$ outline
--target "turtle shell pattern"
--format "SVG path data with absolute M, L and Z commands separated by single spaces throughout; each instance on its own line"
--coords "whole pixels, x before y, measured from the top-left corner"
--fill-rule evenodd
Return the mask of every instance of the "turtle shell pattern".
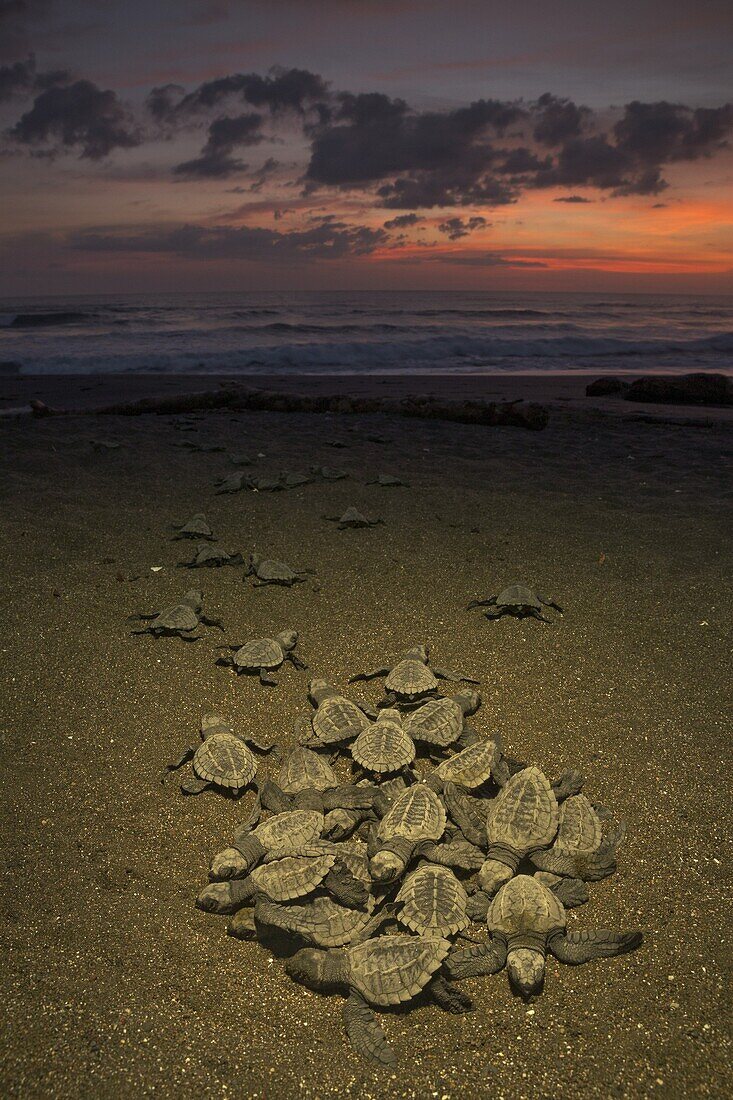
M 464 929 L 470 921 L 466 914 L 467 896 L 464 888 L 449 868 L 437 865 L 423 865 L 408 875 L 395 899 L 404 903 L 399 915 L 400 922 L 419 935 L 434 933 L 446 937 Z
M 186 632 L 195 630 L 199 623 L 198 616 L 191 607 L 186 604 L 178 604 L 170 607 L 161 612 L 150 624 L 150 628 L 155 629 L 175 630 Z
M 323 791 L 338 787 L 338 778 L 328 763 L 310 749 L 300 746 L 292 750 L 283 762 L 278 777 L 278 784 L 285 793 L 295 794 L 308 789 Z
M 438 840 L 444 832 L 446 823 L 446 811 L 437 795 L 424 784 L 417 784 L 408 788 L 394 803 L 379 823 L 377 834 L 380 840 L 388 840 L 393 837 L 400 837 L 417 842 L 421 840 Z
M 558 854 L 575 856 L 592 855 L 600 848 L 603 838 L 603 832 L 601 822 L 593 806 L 585 795 L 580 794 L 564 800 L 560 805 L 557 837 L 553 848 Z
M 302 850 L 320 837 L 325 819 L 320 812 L 309 810 L 296 810 L 275 815 L 260 825 L 253 831 L 253 835 L 271 856 L 276 857 L 292 854 Z
M 385 680 L 385 686 L 388 691 L 408 697 L 416 697 L 433 690 L 437 687 L 437 680 L 427 665 L 418 659 L 406 658 L 395 665 Z
M 217 563 L 225 563 L 232 555 L 222 548 L 217 548 L 212 546 L 208 543 L 201 543 L 196 546 L 196 554 L 193 560 L 196 565 L 203 565 L 208 562 Z
M 503 934 L 507 938 L 525 933 L 545 934 L 566 928 L 565 908 L 553 892 L 532 876 L 518 875 L 502 886 L 490 905 L 487 917 L 489 931 Z
M 255 776 L 257 764 L 253 754 L 241 739 L 228 732 L 217 732 L 208 737 L 198 748 L 193 759 L 193 770 L 200 779 L 231 790 L 240 790 L 247 786 Z
M 361 731 L 369 728 L 370 724 L 369 720 L 362 710 L 348 698 L 341 696 L 333 696 L 326 699 L 319 705 L 312 718 L 312 727 L 315 734 L 322 744 L 331 744 L 344 740 L 346 736 L 353 735 L 354 731 Z
M 524 769 L 510 778 L 490 806 L 487 816 L 487 835 L 489 843 L 506 846 L 516 851 L 525 853 L 550 844 L 556 835 L 558 824 L 558 805 L 549 781 L 537 767 L 532 766 Z
M 205 536 L 207 537 L 212 535 L 212 531 L 203 514 L 195 514 L 189 518 L 189 520 L 178 528 L 181 534 L 189 536 Z
M 431 699 L 404 719 L 404 728 L 413 740 L 427 743 L 442 747 L 446 747 L 456 741 L 462 732 L 464 716 L 460 707 L 452 698 Z
M 234 653 L 234 662 L 238 667 L 246 669 L 276 669 L 283 663 L 284 655 L 282 648 L 274 638 L 258 638 L 247 642 Z
M 297 575 L 286 563 L 272 559 L 265 559 L 257 564 L 255 568 L 256 575 L 259 579 L 273 581 L 291 581 L 295 580 Z
M 300 935 L 317 946 L 325 948 L 340 947 L 350 943 L 368 924 L 375 906 L 375 900 L 370 894 L 365 910 L 351 909 L 341 905 L 328 894 L 320 894 L 305 901 L 289 904 L 273 903 L 271 915 L 278 918 L 278 926 Z
M 518 584 L 514 584 L 509 586 L 501 591 L 497 597 L 496 602 L 496 606 L 524 606 L 535 607 L 540 610 L 542 606 L 534 592 L 526 586 Z
M 261 865 L 252 871 L 251 877 L 259 889 L 274 901 L 286 901 L 305 896 L 319 886 L 336 861 L 336 855 L 326 852 L 319 851 L 313 855 L 288 856 Z
M 492 740 L 477 742 L 437 766 L 436 771 L 444 782 L 452 782 L 472 790 L 480 786 L 490 778 L 497 757 L 498 749 L 496 743 Z
M 346 949 L 350 965 L 350 983 L 370 1004 L 379 1006 L 394 1005 L 411 1000 L 426 986 L 432 976 L 440 967 L 450 948 L 450 941 L 438 936 L 418 937 L 393 935 L 379 937 Z
M 411 763 L 415 756 L 415 744 L 403 728 L 397 713 L 393 712 L 397 720 L 387 716 L 388 712 L 383 712 L 378 721 L 362 731 L 351 748 L 353 758 L 361 767 L 373 772 L 383 774 L 397 771 Z

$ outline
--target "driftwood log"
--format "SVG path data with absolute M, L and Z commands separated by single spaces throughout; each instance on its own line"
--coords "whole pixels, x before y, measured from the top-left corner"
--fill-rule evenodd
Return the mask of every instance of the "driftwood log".
M 165 397 L 141 399 L 88 410 L 76 410 L 92 414 L 133 416 L 149 414 L 166 415 L 221 409 L 232 411 L 260 410 L 265 411 L 355 414 L 382 413 L 416 418 L 444 420 L 493 426 L 512 426 L 535 430 L 542 430 L 549 420 L 545 406 L 520 400 L 500 403 L 473 400 L 459 401 L 442 401 L 432 398 L 375 398 L 328 395 L 311 396 L 235 387 L 223 387 L 219 390 Z M 35 415 L 53 415 L 56 411 L 35 401 L 33 411 Z

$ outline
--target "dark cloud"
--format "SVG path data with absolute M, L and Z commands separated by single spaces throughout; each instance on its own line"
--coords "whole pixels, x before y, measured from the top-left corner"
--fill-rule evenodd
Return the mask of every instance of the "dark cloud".
M 399 215 L 389 220 L 384 222 L 384 229 L 394 229 L 410 227 L 426 219 L 413 213 L 403 215 Z
M 213 110 L 229 100 L 244 102 L 256 108 L 268 109 L 275 114 L 286 110 L 302 114 L 307 107 L 329 98 L 328 84 L 318 75 L 302 69 L 274 67 L 264 76 L 254 73 L 234 74 L 203 83 L 192 92 L 178 97 L 180 90 L 177 85 L 168 85 L 152 90 L 146 105 L 158 122 L 167 124 L 184 123 L 193 116 Z
M 537 118 L 533 131 L 534 138 L 539 144 L 547 146 L 559 146 L 569 139 L 580 135 L 584 124 L 593 114 L 587 107 L 578 106 L 569 99 L 557 97 L 549 93 L 545 93 L 537 101 L 534 107 Z
M 155 230 L 144 229 L 137 233 L 81 231 L 69 237 L 69 244 L 75 249 L 90 252 L 130 252 L 171 254 L 191 259 L 261 261 L 266 262 L 324 260 L 369 254 L 390 240 L 384 230 L 364 226 L 325 223 L 310 229 L 285 232 L 270 229 L 246 227 L 209 227 L 190 225 Z
M 446 220 L 438 225 L 438 230 L 448 236 L 450 240 L 455 240 L 464 237 L 477 230 L 485 227 L 489 224 L 484 217 L 476 215 L 464 220 L 458 217 L 454 217 Z
M 520 147 L 509 150 L 503 157 L 496 167 L 496 171 L 508 175 L 517 177 L 547 169 L 552 166 L 552 158 L 548 155 L 541 159 L 533 151 L 526 147 Z
M 79 148 L 81 157 L 96 160 L 102 159 L 116 148 L 129 148 L 140 144 L 141 136 L 130 117 L 113 91 L 101 89 L 88 80 L 80 80 L 68 86 L 49 88 L 36 97 L 32 108 L 26 112 L 9 132 L 9 137 L 19 145 L 36 146 L 51 143 L 52 150 Z
M 475 205 L 499 206 L 516 202 L 519 192 L 517 188 L 486 173 L 473 174 L 469 169 L 452 168 L 439 171 L 415 173 L 408 177 L 400 177 L 377 189 L 381 206 L 393 209 L 411 209 Z
M 0 66 L 0 103 L 8 101 L 18 96 L 28 94 L 34 85 L 35 77 L 35 58 L 31 55 L 24 61 L 18 61 L 10 65 Z
M 146 97 L 145 106 L 157 123 L 164 124 L 174 115 L 176 105 L 185 94 L 185 90 L 182 86 L 172 83 L 154 87 Z
M 593 200 L 577 195 L 566 196 L 558 197 L 553 200 L 554 202 L 572 204 L 584 204 L 591 203 Z
M 623 118 L 616 123 L 613 129 L 618 146 L 642 164 L 655 165 L 709 156 L 727 145 L 727 138 L 733 128 L 733 104 L 727 104 L 718 108 L 700 108 L 693 110 L 682 105 L 665 102 L 647 103 L 634 101 L 626 106 Z
M 244 171 L 246 167 L 241 161 L 231 156 L 235 148 L 252 146 L 264 140 L 264 136 L 261 132 L 262 116 L 256 113 L 249 113 L 233 117 L 225 116 L 215 120 L 209 126 L 208 139 L 198 158 L 176 165 L 174 172 L 180 176 L 206 178 L 226 178 L 236 173 Z

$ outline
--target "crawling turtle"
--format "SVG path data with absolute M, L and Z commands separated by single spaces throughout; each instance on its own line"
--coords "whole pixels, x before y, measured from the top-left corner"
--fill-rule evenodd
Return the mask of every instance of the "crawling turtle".
M 363 909 L 341 905 L 330 893 L 318 891 L 308 896 L 286 903 L 275 902 L 263 895 L 258 896 L 253 909 L 241 908 L 233 917 L 227 928 L 228 933 L 241 939 L 267 941 L 279 932 L 313 946 L 324 948 L 339 947 L 352 943 L 368 932 L 376 900 L 369 894 Z
M 252 639 L 241 646 L 233 646 L 227 647 L 233 651 L 232 656 L 219 658 L 216 663 L 233 669 L 238 675 L 244 673 L 258 675 L 262 684 L 275 685 L 279 682 L 275 673 L 286 660 L 290 661 L 296 669 L 306 669 L 307 665 L 298 658 L 293 652 L 298 640 L 298 632 L 291 630 L 285 630 L 272 637 Z
M 369 519 L 356 508 L 350 505 L 344 513 L 339 516 L 324 516 L 323 518 L 337 523 L 339 529 L 372 527 L 384 523 L 383 519 L 379 518 Z
M 403 718 L 405 730 L 413 740 L 437 749 L 444 749 L 453 745 L 461 749 L 473 742 L 478 736 L 465 722 L 466 716 L 475 712 L 480 704 L 480 695 L 475 692 L 466 691 L 449 697 L 429 699 Z
M 312 679 L 309 685 L 309 696 L 316 709 L 310 720 L 309 728 L 299 736 L 300 743 L 313 748 L 339 744 L 352 740 L 370 725 L 369 718 L 357 704 L 341 694 L 324 679 Z
M 386 695 L 379 705 L 390 706 L 397 704 L 404 706 L 412 706 L 437 693 L 438 678 L 456 682 L 463 680 L 472 683 L 479 683 L 475 679 L 440 668 L 428 665 L 429 651 L 427 646 L 421 645 L 409 650 L 399 662 L 391 668 L 387 666 L 374 669 L 351 677 L 349 683 L 385 676 Z
M 256 554 L 251 554 L 249 558 L 248 567 L 244 577 L 254 576 L 253 586 L 257 587 L 271 584 L 289 587 L 297 583 L 302 583 L 305 576 L 314 571 L 308 569 L 294 570 L 286 563 L 273 559 L 266 559 Z
M 172 536 L 172 540 L 193 539 L 216 541 L 204 514 L 198 513 L 191 516 L 188 520 L 181 524 L 173 524 L 172 528 L 178 532 L 176 535 Z
M 133 614 L 129 617 L 129 621 L 151 620 L 148 625 L 139 630 L 131 631 L 135 635 L 149 633 L 156 637 L 176 635 L 187 641 L 198 641 L 200 636 L 193 633 L 200 624 L 225 630 L 221 620 L 205 617 L 202 612 L 203 594 L 200 590 L 188 590 L 179 603 L 158 612 Z
M 381 487 L 401 487 L 399 486 L 409 487 L 409 483 L 394 475 L 381 473 L 375 478 L 365 484 L 375 484 Z
M 215 547 L 206 542 L 202 542 L 197 545 L 195 555 L 191 561 L 178 563 L 178 568 L 199 568 L 203 567 L 216 568 L 227 565 L 236 566 L 243 564 L 243 559 L 241 553 L 231 553 L 220 547 Z
M 415 758 L 415 746 L 413 741 L 403 728 L 401 716 L 397 710 L 385 709 L 380 714 L 377 721 L 363 730 L 351 746 L 352 758 L 366 773 L 387 774 L 401 771 L 409 766 Z
M 449 937 L 465 929 L 469 922 L 466 912 L 467 898 L 466 891 L 454 874 L 448 867 L 427 863 L 423 863 L 407 875 L 396 897 L 396 903 L 402 903 L 396 918 L 406 927 L 419 935 L 434 934 Z
M 277 814 L 252 830 L 246 828 L 238 830 L 231 845 L 214 856 L 210 865 L 209 876 L 211 882 L 243 877 L 261 860 L 268 856 L 274 858 L 297 854 L 307 849 L 321 837 L 324 821 L 323 815 L 317 811 L 304 809 Z
M 377 826 L 374 851 L 370 851 L 370 872 L 374 881 L 382 883 L 393 882 L 402 875 L 410 860 L 423 842 L 439 841 L 445 829 L 446 821 L 445 808 L 436 794 L 424 784 L 417 784 L 410 787 L 394 802 Z
M 250 745 L 262 753 L 270 752 L 274 746 L 260 742 L 255 736 L 235 733 L 217 714 L 205 714 L 201 721 L 201 744 L 187 747 L 180 757 L 166 766 L 166 772 L 175 771 L 192 759 L 193 777 L 181 783 L 181 789 L 184 794 L 197 795 L 212 786 L 237 797 L 253 782 L 257 769 L 257 761 L 250 749 Z
M 331 817 L 332 812 L 338 810 L 363 811 L 363 815 L 354 819 L 353 828 L 371 811 L 374 795 L 372 787 L 360 787 L 353 784 L 340 785 L 337 776 L 326 760 L 308 748 L 300 746 L 292 750 L 283 761 L 277 782 L 267 780 L 261 791 L 262 805 L 276 813 L 294 809 L 313 809 L 327 815 L 324 824 L 324 835 L 334 837 L 334 827 L 339 840 L 343 838 L 343 819 L 339 816 Z
M 349 476 L 347 471 L 340 468 L 327 466 L 311 466 L 311 472 L 315 475 L 320 477 L 325 480 L 330 481 L 342 480 Z
M 216 494 L 229 494 L 239 492 L 251 486 L 251 480 L 244 471 L 236 471 L 222 478 L 218 479 L 216 484 Z
M 295 980 L 313 989 L 349 991 L 343 1012 L 344 1024 L 350 1041 L 359 1054 L 368 1059 L 386 1065 L 394 1065 L 395 1057 L 370 1006 L 383 1007 L 408 1002 L 424 990 L 440 1007 L 452 1012 L 468 1011 L 472 1003 L 438 972 L 450 949 L 450 942 L 439 935 L 416 937 L 389 934 L 350 947 L 325 951 L 308 948 L 296 952 L 286 963 L 286 972 Z
M 552 847 L 535 852 L 531 857 L 533 864 L 541 870 L 556 874 L 567 875 L 587 881 L 597 881 L 613 873 L 616 868 L 615 853 L 625 834 L 625 823 L 617 824 L 612 821 L 610 813 L 603 807 L 594 807 L 584 795 L 580 794 L 568 798 L 561 803 L 559 813 L 557 837 Z
M 279 478 L 282 489 L 293 489 L 312 482 L 314 479 L 311 473 L 302 471 L 282 471 Z
M 452 978 L 457 979 L 496 973 L 506 965 L 512 985 L 526 998 L 540 991 L 544 980 L 546 954 L 548 950 L 560 961 L 573 965 L 585 963 L 595 958 L 616 956 L 636 949 L 642 942 L 642 933 L 638 931 L 623 933 L 603 929 L 592 931 L 566 931 L 566 915 L 564 905 L 553 892 L 532 876 L 519 875 L 503 886 L 494 899 L 488 911 L 487 922 L 491 938 L 488 943 L 453 952 L 448 960 L 447 969 Z
M 493 778 L 498 785 L 503 786 L 509 778 L 509 770 L 503 756 L 500 740 L 498 736 L 488 740 L 478 740 L 457 754 L 441 762 L 427 778 L 426 783 L 433 789 L 440 792 L 448 782 L 468 790 L 476 790 Z
M 541 614 L 543 606 L 550 607 L 564 615 L 563 609 L 553 600 L 536 593 L 525 585 L 514 584 L 502 590 L 499 594 L 483 599 L 472 600 L 468 605 L 468 609 L 480 606 L 486 606 L 494 609 L 484 613 L 487 619 L 497 619 L 507 614 L 520 618 L 533 617 L 544 622 L 552 622 Z
M 488 844 L 487 858 L 479 873 L 479 881 L 482 889 L 492 896 L 505 883 L 514 876 L 521 860 L 539 849 L 548 847 L 555 838 L 558 826 L 558 803 L 550 782 L 536 766 L 528 767 L 512 776 L 488 807 L 486 831 Z
M 211 883 L 197 895 L 196 906 L 204 911 L 226 914 L 233 913 L 247 904 L 254 903 L 260 893 L 274 901 L 286 902 L 305 897 L 318 889 L 329 890 L 341 904 L 356 908 L 366 907 L 369 894 L 366 885 L 354 876 L 330 845 L 315 844 L 301 854 L 281 857 L 258 865 L 246 877 Z

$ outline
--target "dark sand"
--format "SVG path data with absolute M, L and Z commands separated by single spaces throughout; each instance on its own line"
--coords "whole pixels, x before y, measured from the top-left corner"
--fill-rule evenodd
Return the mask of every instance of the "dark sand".
M 210 413 L 185 433 L 171 417 L 2 419 L 3 660 L 5 893 L 2 912 L 5 980 L 0 1093 L 12 1097 L 225 1096 L 314 1097 L 693 1097 L 730 1095 L 730 803 L 731 441 L 729 415 L 714 409 L 653 408 L 581 397 L 586 378 L 451 381 L 449 395 L 550 397 L 552 418 L 543 433 L 392 418 Z M 586 791 L 629 821 L 616 875 L 591 887 L 591 902 L 568 917 L 571 927 L 643 928 L 646 944 L 631 956 L 572 969 L 549 960 L 545 992 L 529 1007 L 511 995 L 505 975 L 465 983 L 477 1011 L 458 1018 L 424 1004 L 382 1018 L 400 1064 L 396 1073 L 373 1071 L 353 1054 L 342 1031 L 339 997 L 325 998 L 292 984 L 265 949 L 226 937 L 225 922 L 192 907 L 211 859 L 252 805 L 209 794 L 186 800 L 158 779 L 163 764 L 196 736 L 202 706 L 216 707 L 237 726 L 288 742 L 295 716 L 306 711 L 307 674 L 288 669 L 275 690 L 215 667 L 216 631 L 197 644 L 129 637 L 128 613 L 162 607 L 200 580 L 209 614 L 224 616 L 228 642 L 291 625 L 302 632 L 299 652 L 316 673 L 342 685 L 350 673 L 397 657 L 414 642 L 430 642 L 436 663 L 466 668 L 481 678 L 484 703 L 474 722 L 482 732 L 500 727 L 510 751 L 553 774 L 575 764 L 587 775 Z M 169 523 L 203 509 L 225 548 L 255 550 L 318 569 L 318 577 L 292 590 L 246 588 L 239 568 L 189 573 L 172 568 L 191 546 L 167 541 Z M 233 469 L 225 454 L 195 454 L 174 445 L 195 438 L 258 455 L 261 472 L 318 464 L 343 465 L 352 479 L 278 494 L 213 495 L 213 479 Z M 0 408 L 37 397 L 57 405 L 101 404 L 119 397 L 210 388 L 216 379 L 6 379 Z M 509 619 L 491 624 L 465 603 L 520 578 L 554 595 L 567 611 L 557 627 Z M 340 532 L 320 518 L 352 503 L 387 520 L 383 528 Z M 377 392 L 442 391 L 434 379 L 369 382 Z M 413 489 L 383 489 L 363 483 L 379 471 L 404 475 Z M 343 379 L 318 382 L 324 390 L 354 392 L 364 383 Z M 119 450 L 97 453 L 91 439 L 119 440 Z

